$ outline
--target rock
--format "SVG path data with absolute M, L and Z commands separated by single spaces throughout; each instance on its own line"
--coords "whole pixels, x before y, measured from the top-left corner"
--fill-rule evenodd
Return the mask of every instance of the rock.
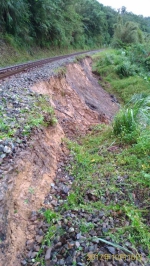
M 65 186 L 63 188 L 63 192 L 66 194 L 68 194 L 69 190 L 69 187 Z
M 98 238 L 94 238 L 93 237 L 92 242 L 98 244 L 99 243 L 99 239 Z
M 21 261 L 21 265 L 23 266 L 27 265 L 27 261 L 26 260 L 22 260 L 24 261 Z
M 51 204 L 55 207 L 57 206 L 57 200 L 53 200 L 52 202 L 51 200 Z
M 36 257 L 38 253 L 36 252 L 32 252 L 31 257 L 32 259 Z
M 75 245 L 78 249 L 79 248 L 80 244 L 77 240 L 75 243 Z
M 0 158 L 3 159 L 6 157 L 6 153 L 5 155 L 4 153 L 0 155 Z
M 27 258 L 31 258 L 32 252 L 32 251 L 31 249 L 27 255 Z
M 58 242 L 55 246 L 56 249 L 61 247 L 62 246 L 62 242 Z
M 99 212 L 99 216 L 101 219 L 104 215 L 105 217 L 105 213 L 102 211 Z
M 39 235 L 42 236 L 44 235 L 44 233 L 42 229 L 41 228 L 38 232 Z
M 43 236 L 36 235 L 38 236 L 36 236 L 36 240 L 38 243 L 42 243 L 43 239 Z
M 51 249 L 51 247 L 47 249 L 45 256 L 45 260 L 49 260 L 51 256 L 52 247 Z
M 0 145 L 0 152 L 2 153 L 4 149 L 4 146 L 2 145 Z
M 55 264 L 56 263 L 49 261 L 51 260 L 47 260 L 46 262 L 46 266 L 54 266 Z
M 104 262 L 100 262 L 99 266 L 105 266 Z
M 4 153 L 8 154 L 12 152 L 12 150 L 9 146 L 5 146 L 3 150 Z
M 40 250 L 40 246 L 36 245 L 35 244 L 33 248 L 34 250 L 34 251 L 38 252 Z
M 60 242 L 60 236 L 56 236 L 53 241 L 54 244 L 58 244 L 56 243 Z
M 0 196 L 0 200 L 1 202 L 4 198 L 4 194 L 1 193 Z
M 69 255 L 66 259 L 65 263 L 67 264 L 65 265 L 72 265 L 73 258 L 70 256 Z
M 64 266 L 65 264 L 64 258 L 63 260 L 62 258 L 59 262 L 59 266 L 60 265 Z
M 90 245 L 92 246 L 89 246 L 89 252 L 94 252 L 95 250 L 95 249 L 94 245 Z
M 68 224 L 68 220 L 66 219 L 63 220 L 64 224 Z
M 26 242 L 27 248 L 27 249 L 31 250 L 33 248 L 34 244 L 34 240 L 29 240 Z
M 74 246 L 74 242 L 69 242 L 68 245 L 68 249 L 72 249 Z
M 68 231 L 70 233 L 74 232 L 75 231 L 73 227 L 70 227 Z
M 43 221 L 42 221 L 40 222 L 39 222 L 38 226 L 39 230 L 43 225 Z M 45 210 L 44 208 L 43 213 Z
M 33 216 L 30 218 L 31 219 L 29 220 L 33 222 L 37 220 L 37 216 Z
M 104 233 L 108 232 L 108 228 L 103 228 L 102 231 Z
M 116 254 L 116 249 L 114 247 L 108 246 L 105 248 L 112 254 Z
M 76 237 L 78 240 L 81 238 L 81 233 L 78 233 Z

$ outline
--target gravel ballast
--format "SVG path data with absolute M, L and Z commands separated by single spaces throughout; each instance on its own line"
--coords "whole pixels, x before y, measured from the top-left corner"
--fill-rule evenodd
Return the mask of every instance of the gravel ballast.
M 23 136 L 22 133 L 23 127 L 27 121 L 24 114 L 26 110 L 26 112 L 30 113 L 30 110 L 34 107 L 38 100 L 39 96 L 36 92 L 31 91 L 31 87 L 36 83 L 42 81 L 47 81 L 53 76 L 57 75 L 57 69 L 66 65 L 74 61 L 76 57 L 72 56 L 66 59 L 62 59 L 58 61 L 44 65 L 41 67 L 37 67 L 28 71 L 25 73 L 18 74 L 10 78 L 5 79 L 4 81 L 0 81 L 0 112 L 1 116 L 0 120 L 1 126 L 1 131 L 6 132 L 9 126 L 9 131 L 12 131 L 12 136 L 14 131 L 17 131 L 17 134 L 14 134 L 18 137 L 12 138 L 11 136 L 6 138 L 0 139 L 0 164 L 4 159 L 4 158 L 13 154 L 18 146 L 22 147 Z M 89 52 L 88 55 L 91 55 L 96 52 Z M 20 130 L 16 130 L 16 126 Z

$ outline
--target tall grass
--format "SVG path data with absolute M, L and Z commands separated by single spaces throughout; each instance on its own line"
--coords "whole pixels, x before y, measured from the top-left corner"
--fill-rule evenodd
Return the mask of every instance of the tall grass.
M 116 136 L 120 135 L 121 138 L 126 142 L 132 143 L 137 142 L 137 138 L 139 137 L 141 131 L 142 131 L 147 128 L 150 124 L 150 96 L 147 96 L 143 94 L 138 94 L 133 96 L 130 102 L 122 109 L 120 111 L 116 116 L 113 123 L 113 131 Z

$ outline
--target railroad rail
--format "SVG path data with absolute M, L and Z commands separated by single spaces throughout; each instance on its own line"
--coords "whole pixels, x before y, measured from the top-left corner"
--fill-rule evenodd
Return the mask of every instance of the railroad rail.
M 49 58 L 33 61 L 16 65 L 3 68 L 0 68 L 0 80 L 1 80 L 14 75 L 28 70 L 32 68 L 38 67 L 43 65 L 49 63 L 63 59 L 73 56 L 84 54 L 90 52 L 95 51 L 97 50 L 91 50 L 93 51 L 79 52 L 75 53 L 66 55 L 51 57 L 53 58 Z

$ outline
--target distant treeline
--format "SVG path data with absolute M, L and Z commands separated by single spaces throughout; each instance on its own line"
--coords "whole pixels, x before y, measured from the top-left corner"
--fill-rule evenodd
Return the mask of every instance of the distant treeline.
M 110 43 L 114 35 L 114 31 L 118 21 L 118 16 L 122 17 L 124 25 L 128 20 L 138 24 L 139 29 L 147 35 L 150 33 L 150 17 L 146 18 L 127 12 L 125 7 L 123 7 L 117 11 L 113 10 L 111 7 L 107 7 L 94 0 L 0 0 L 0 28 L 1 36 L 14 36 L 16 41 L 21 44 L 23 43 L 29 46 L 36 43 L 41 46 L 50 46 L 67 47 L 71 46 L 77 48 L 94 47 Z

